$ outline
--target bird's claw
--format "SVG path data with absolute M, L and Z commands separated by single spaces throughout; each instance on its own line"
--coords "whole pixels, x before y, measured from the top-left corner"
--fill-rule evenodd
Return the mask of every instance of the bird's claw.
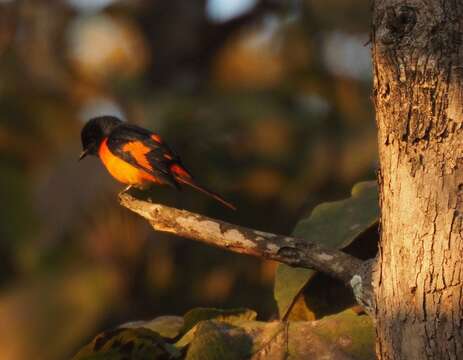
M 132 188 L 132 185 L 128 185 L 128 186 L 121 191 L 120 190 L 119 196 L 120 196 L 127 192 L 128 191 Z

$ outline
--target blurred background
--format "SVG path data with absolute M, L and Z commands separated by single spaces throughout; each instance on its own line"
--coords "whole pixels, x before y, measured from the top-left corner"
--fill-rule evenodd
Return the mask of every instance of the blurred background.
M 184 162 L 200 182 L 220 193 L 239 207 L 233 213 L 210 199 L 187 189 L 179 193 L 167 187 L 153 190 L 154 200 L 265 231 L 289 234 L 298 219 L 320 202 L 347 197 L 354 182 L 373 178 L 376 167 L 375 125 L 370 100 L 369 2 L 348 0 L 131 0 L 84 0 L 38 1 L 0 0 L 0 359 L 66 359 L 100 331 L 128 321 L 182 313 L 196 306 L 255 308 L 263 321 L 277 317 L 272 292 L 275 264 L 222 251 L 200 244 L 151 231 L 146 223 L 117 204 L 117 193 L 124 187 L 109 176 L 95 158 L 77 162 L 80 151 L 80 128 L 91 115 L 112 114 L 160 133 L 183 158 Z

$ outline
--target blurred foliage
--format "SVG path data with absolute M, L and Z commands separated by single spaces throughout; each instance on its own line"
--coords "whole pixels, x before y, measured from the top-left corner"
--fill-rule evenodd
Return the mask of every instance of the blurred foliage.
M 194 306 L 253 307 L 266 319 L 278 316 L 272 293 L 275 263 L 242 257 L 151 231 L 146 223 L 119 207 L 115 196 L 122 187 L 114 182 L 95 159 L 78 163 L 80 127 L 91 116 L 109 112 L 162 133 L 197 178 L 238 205 L 239 211 L 232 213 L 189 189 L 178 193 L 166 188 L 152 190 L 155 200 L 262 230 L 288 234 L 298 219 L 307 213 L 318 203 L 348 196 L 352 183 L 373 177 L 376 164 L 376 137 L 370 101 L 369 51 L 368 47 L 368 1 L 260 0 L 245 13 L 222 22 L 212 20 L 205 11 L 207 0 L 61 1 L 0 0 L 0 196 L 2 203 L 0 210 L 0 300 L 2 316 L 0 358 L 15 359 L 33 358 L 64 359 L 99 331 L 130 320 L 160 314 L 179 314 Z

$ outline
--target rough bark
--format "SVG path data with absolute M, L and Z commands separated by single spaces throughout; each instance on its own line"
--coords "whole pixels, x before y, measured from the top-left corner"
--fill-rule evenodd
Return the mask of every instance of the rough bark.
M 380 250 L 375 274 L 377 353 L 380 359 L 463 359 L 463 332 L 462 328 L 463 302 L 462 231 L 463 197 L 463 82 L 463 55 L 462 48 L 463 2 L 450 0 L 435 1 L 413 0 L 409 1 L 379 0 L 373 2 L 373 29 L 372 33 L 374 80 L 374 97 L 379 131 L 381 226 Z
M 183 210 L 178 209 L 159 204 L 155 204 L 133 197 L 128 193 L 124 192 L 119 195 L 121 204 L 148 220 L 155 230 L 170 233 L 242 254 L 274 260 L 294 266 L 314 269 L 329 275 L 351 287 L 358 302 L 370 313 L 373 306 L 373 299 L 371 285 L 371 261 L 364 262 L 341 251 L 327 248 L 318 244 L 309 242 L 301 239 L 254 230 Z

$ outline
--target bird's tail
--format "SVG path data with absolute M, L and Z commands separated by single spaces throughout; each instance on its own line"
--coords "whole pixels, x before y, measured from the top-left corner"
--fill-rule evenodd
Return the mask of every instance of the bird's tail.
M 174 178 L 179 182 L 186 185 L 190 186 L 196 190 L 213 198 L 219 202 L 226 207 L 232 210 L 236 210 L 236 207 L 232 204 L 224 199 L 219 195 L 218 194 L 203 187 L 195 183 L 193 179 L 177 176 Z

